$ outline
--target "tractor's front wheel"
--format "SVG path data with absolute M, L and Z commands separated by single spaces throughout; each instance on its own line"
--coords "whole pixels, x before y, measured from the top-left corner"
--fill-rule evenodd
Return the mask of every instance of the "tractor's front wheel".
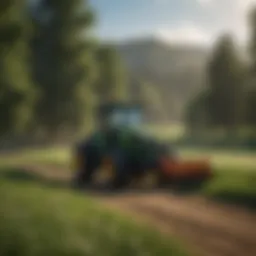
M 73 187 L 78 189 L 82 189 L 87 187 L 91 185 L 92 183 L 92 175 L 93 171 L 84 170 L 77 172 L 77 173 L 73 179 L 72 184 Z

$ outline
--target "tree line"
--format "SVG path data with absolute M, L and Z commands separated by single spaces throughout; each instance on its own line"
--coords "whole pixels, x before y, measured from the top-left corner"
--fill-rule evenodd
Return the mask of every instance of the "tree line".
M 64 129 L 69 131 L 76 132 L 82 127 L 89 127 L 93 121 L 93 112 L 99 101 L 116 99 L 122 100 L 128 97 L 126 74 L 118 55 L 110 45 L 104 45 L 94 36 L 93 31 L 97 18 L 89 2 L 82 0 L 39 0 L 32 3 L 25 0 L 6 0 L 0 2 L 0 121 L 0 137 L 29 134 L 29 135 L 40 134 L 47 136 L 55 136 Z
M 243 131 L 254 136 L 256 135 L 256 7 L 249 14 L 248 23 L 250 36 L 245 55 L 237 45 L 231 34 L 222 35 L 217 41 L 213 48 L 206 68 L 207 78 L 205 89 L 192 100 L 187 107 L 186 118 L 187 125 L 192 133 L 207 131 L 216 131 L 220 130 L 224 131 L 228 134 L 240 133 Z
M 94 28 L 97 22 L 97 16 L 87 0 L 39 0 L 35 1 L 21 0 L 6 0 L 0 2 L 0 129 L 0 138 L 11 137 L 18 135 L 33 135 L 42 134 L 48 138 L 52 138 L 64 131 L 75 133 L 80 130 L 91 127 L 94 122 L 94 109 L 101 102 L 109 100 L 127 100 L 134 96 L 132 87 L 136 86 L 135 95 L 142 104 L 147 106 L 153 114 L 156 109 L 162 109 L 163 119 L 166 114 L 158 91 L 149 83 L 144 83 L 140 81 L 132 81 L 113 46 L 102 43 L 94 34 Z M 227 132 L 245 130 L 256 132 L 256 8 L 249 13 L 250 39 L 248 43 L 248 54 L 242 54 L 231 35 L 223 35 L 214 46 L 206 69 L 207 77 L 205 89 L 188 104 L 186 114 L 186 122 L 191 131 L 216 130 L 223 129 Z

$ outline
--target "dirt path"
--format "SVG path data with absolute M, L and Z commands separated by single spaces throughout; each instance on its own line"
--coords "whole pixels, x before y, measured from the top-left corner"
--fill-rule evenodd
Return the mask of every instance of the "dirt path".
M 256 218 L 255 214 L 240 208 L 218 204 L 199 197 L 191 196 L 179 196 L 166 192 L 144 193 L 134 193 L 125 193 L 117 195 L 109 195 L 93 194 L 94 197 L 108 207 L 124 212 L 139 221 L 143 221 L 147 222 L 163 231 L 181 239 L 191 247 L 194 251 L 203 256 L 256 256 Z M 45 177 L 55 172 L 56 176 L 61 173 L 58 168 L 42 168 L 34 167 L 29 169 L 37 173 L 44 173 Z M 61 176 L 65 180 L 69 175 Z
M 169 232 L 177 237 L 182 239 L 196 251 L 202 255 L 209 256 L 256 256 L 256 220 L 254 215 L 240 211 L 236 212 L 235 208 L 222 207 L 208 203 L 196 198 L 189 198 L 170 195 L 166 193 L 156 193 L 153 195 L 124 195 L 113 198 L 99 198 L 107 205 L 134 215 L 140 220 L 149 222 L 165 232 Z

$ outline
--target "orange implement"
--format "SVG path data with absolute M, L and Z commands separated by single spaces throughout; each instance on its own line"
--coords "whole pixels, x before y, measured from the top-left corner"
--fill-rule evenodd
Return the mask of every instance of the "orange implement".
M 173 179 L 180 178 L 178 179 L 186 178 L 190 178 L 203 177 L 207 178 L 211 176 L 212 172 L 210 164 L 208 161 L 201 160 L 191 161 L 181 161 L 183 160 L 178 161 L 174 161 L 170 159 L 166 158 L 160 160 L 160 163 L 161 169 L 165 176 L 170 178 Z

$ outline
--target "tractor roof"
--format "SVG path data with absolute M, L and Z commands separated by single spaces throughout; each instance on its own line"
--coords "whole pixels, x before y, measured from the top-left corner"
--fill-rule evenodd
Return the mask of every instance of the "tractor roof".
M 143 109 L 141 105 L 142 104 L 136 103 L 128 103 L 118 102 L 115 102 L 111 103 L 105 103 L 100 105 L 99 110 L 99 114 L 101 115 L 108 114 L 115 110 L 129 110 L 142 111 Z

